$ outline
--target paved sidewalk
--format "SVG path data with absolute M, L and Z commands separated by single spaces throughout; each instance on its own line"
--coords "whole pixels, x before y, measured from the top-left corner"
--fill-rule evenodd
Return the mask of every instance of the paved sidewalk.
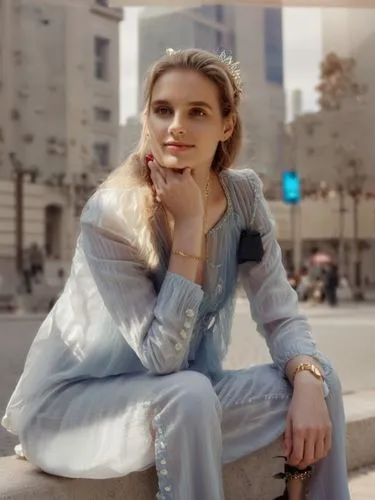
M 374 467 L 362 470 L 357 472 L 350 475 L 350 483 L 351 500 L 375 500 L 375 465 Z

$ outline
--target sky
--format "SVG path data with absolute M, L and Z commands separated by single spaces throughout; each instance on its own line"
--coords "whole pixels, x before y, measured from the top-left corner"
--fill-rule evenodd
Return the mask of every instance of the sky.
M 315 88 L 318 78 L 319 66 L 322 56 L 321 23 L 321 9 L 301 7 L 299 8 L 284 8 L 283 24 L 284 38 L 284 51 L 285 89 L 288 99 L 288 119 L 291 119 L 290 96 L 293 89 L 300 89 L 303 94 L 303 111 L 310 111 L 317 110 Z M 138 38 L 137 21 L 140 10 L 144 7 L 127 7 L 125 11 L 125 20 L 121 23 L 120 36 L 120 93 L 121 97 L 120 122 L 124 123 L 128 117 L 135 114 L 137 109 L 138 81 L 138 66 L 137 62 L 138 54 Z

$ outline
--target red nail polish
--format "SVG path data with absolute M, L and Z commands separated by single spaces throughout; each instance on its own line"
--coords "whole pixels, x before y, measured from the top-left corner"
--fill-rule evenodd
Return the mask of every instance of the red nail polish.
M 145 162 L 147 166 L 150 162 L 154 161 L 154 157 L 152 153 L 149 153 L 145 155 Z

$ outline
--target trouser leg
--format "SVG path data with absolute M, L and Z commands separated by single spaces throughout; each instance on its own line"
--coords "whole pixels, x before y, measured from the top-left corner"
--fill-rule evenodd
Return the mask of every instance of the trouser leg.
M 252 453 L 270 444 L 283 434 L 292 394 L 292 389 L 289 383 L 273 365 L 261 365 L 247 370 L 226 374 L 215 386 L 223 411 L 222 419 L 223 457 L 224 462 L 229 462 Z M 327 364 L 327 375 L 326 379 L 329 389 L 329 393 L 326 400 L 332 424 L 332 447 L 327 457 L 314 466 L 313 475 L 307 487 L 309 500 L 346 500 L 350 499 L 346 468 L 345 437 L 345 420 L 340 382 L 331 367 Z M 280 460 L 280 473 L 284 463 Z M 280 483 L 280 490 L 284 489 Z
M 200 373 L 186 371 L 169 376 L 170 384 L 157 398 L 153 405 L 153 422 L 155 437 L 155 459 L 159 485 L 158 500 L 223 500 L 222 469 L 221 406 L 209 379 Z

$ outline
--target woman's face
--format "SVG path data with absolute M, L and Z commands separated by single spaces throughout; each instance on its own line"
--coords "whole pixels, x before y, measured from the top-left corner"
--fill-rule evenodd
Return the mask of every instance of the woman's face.
M 233 131 L 233 117 L 223 119 L 219 104 L 219 94 L 216 85 L 207 78 L 196 72 L 189 70 L 171 70 L 160 77 L 155 84 L 151 95 L 149 111 L 147 117 L 147 128 L 151 145 L 151 149 L 157 161 L 163 166 L 169 168 L 184 168 L 189 167 L 193 169 L 210 167 L 219 142 L 227 140 Z

